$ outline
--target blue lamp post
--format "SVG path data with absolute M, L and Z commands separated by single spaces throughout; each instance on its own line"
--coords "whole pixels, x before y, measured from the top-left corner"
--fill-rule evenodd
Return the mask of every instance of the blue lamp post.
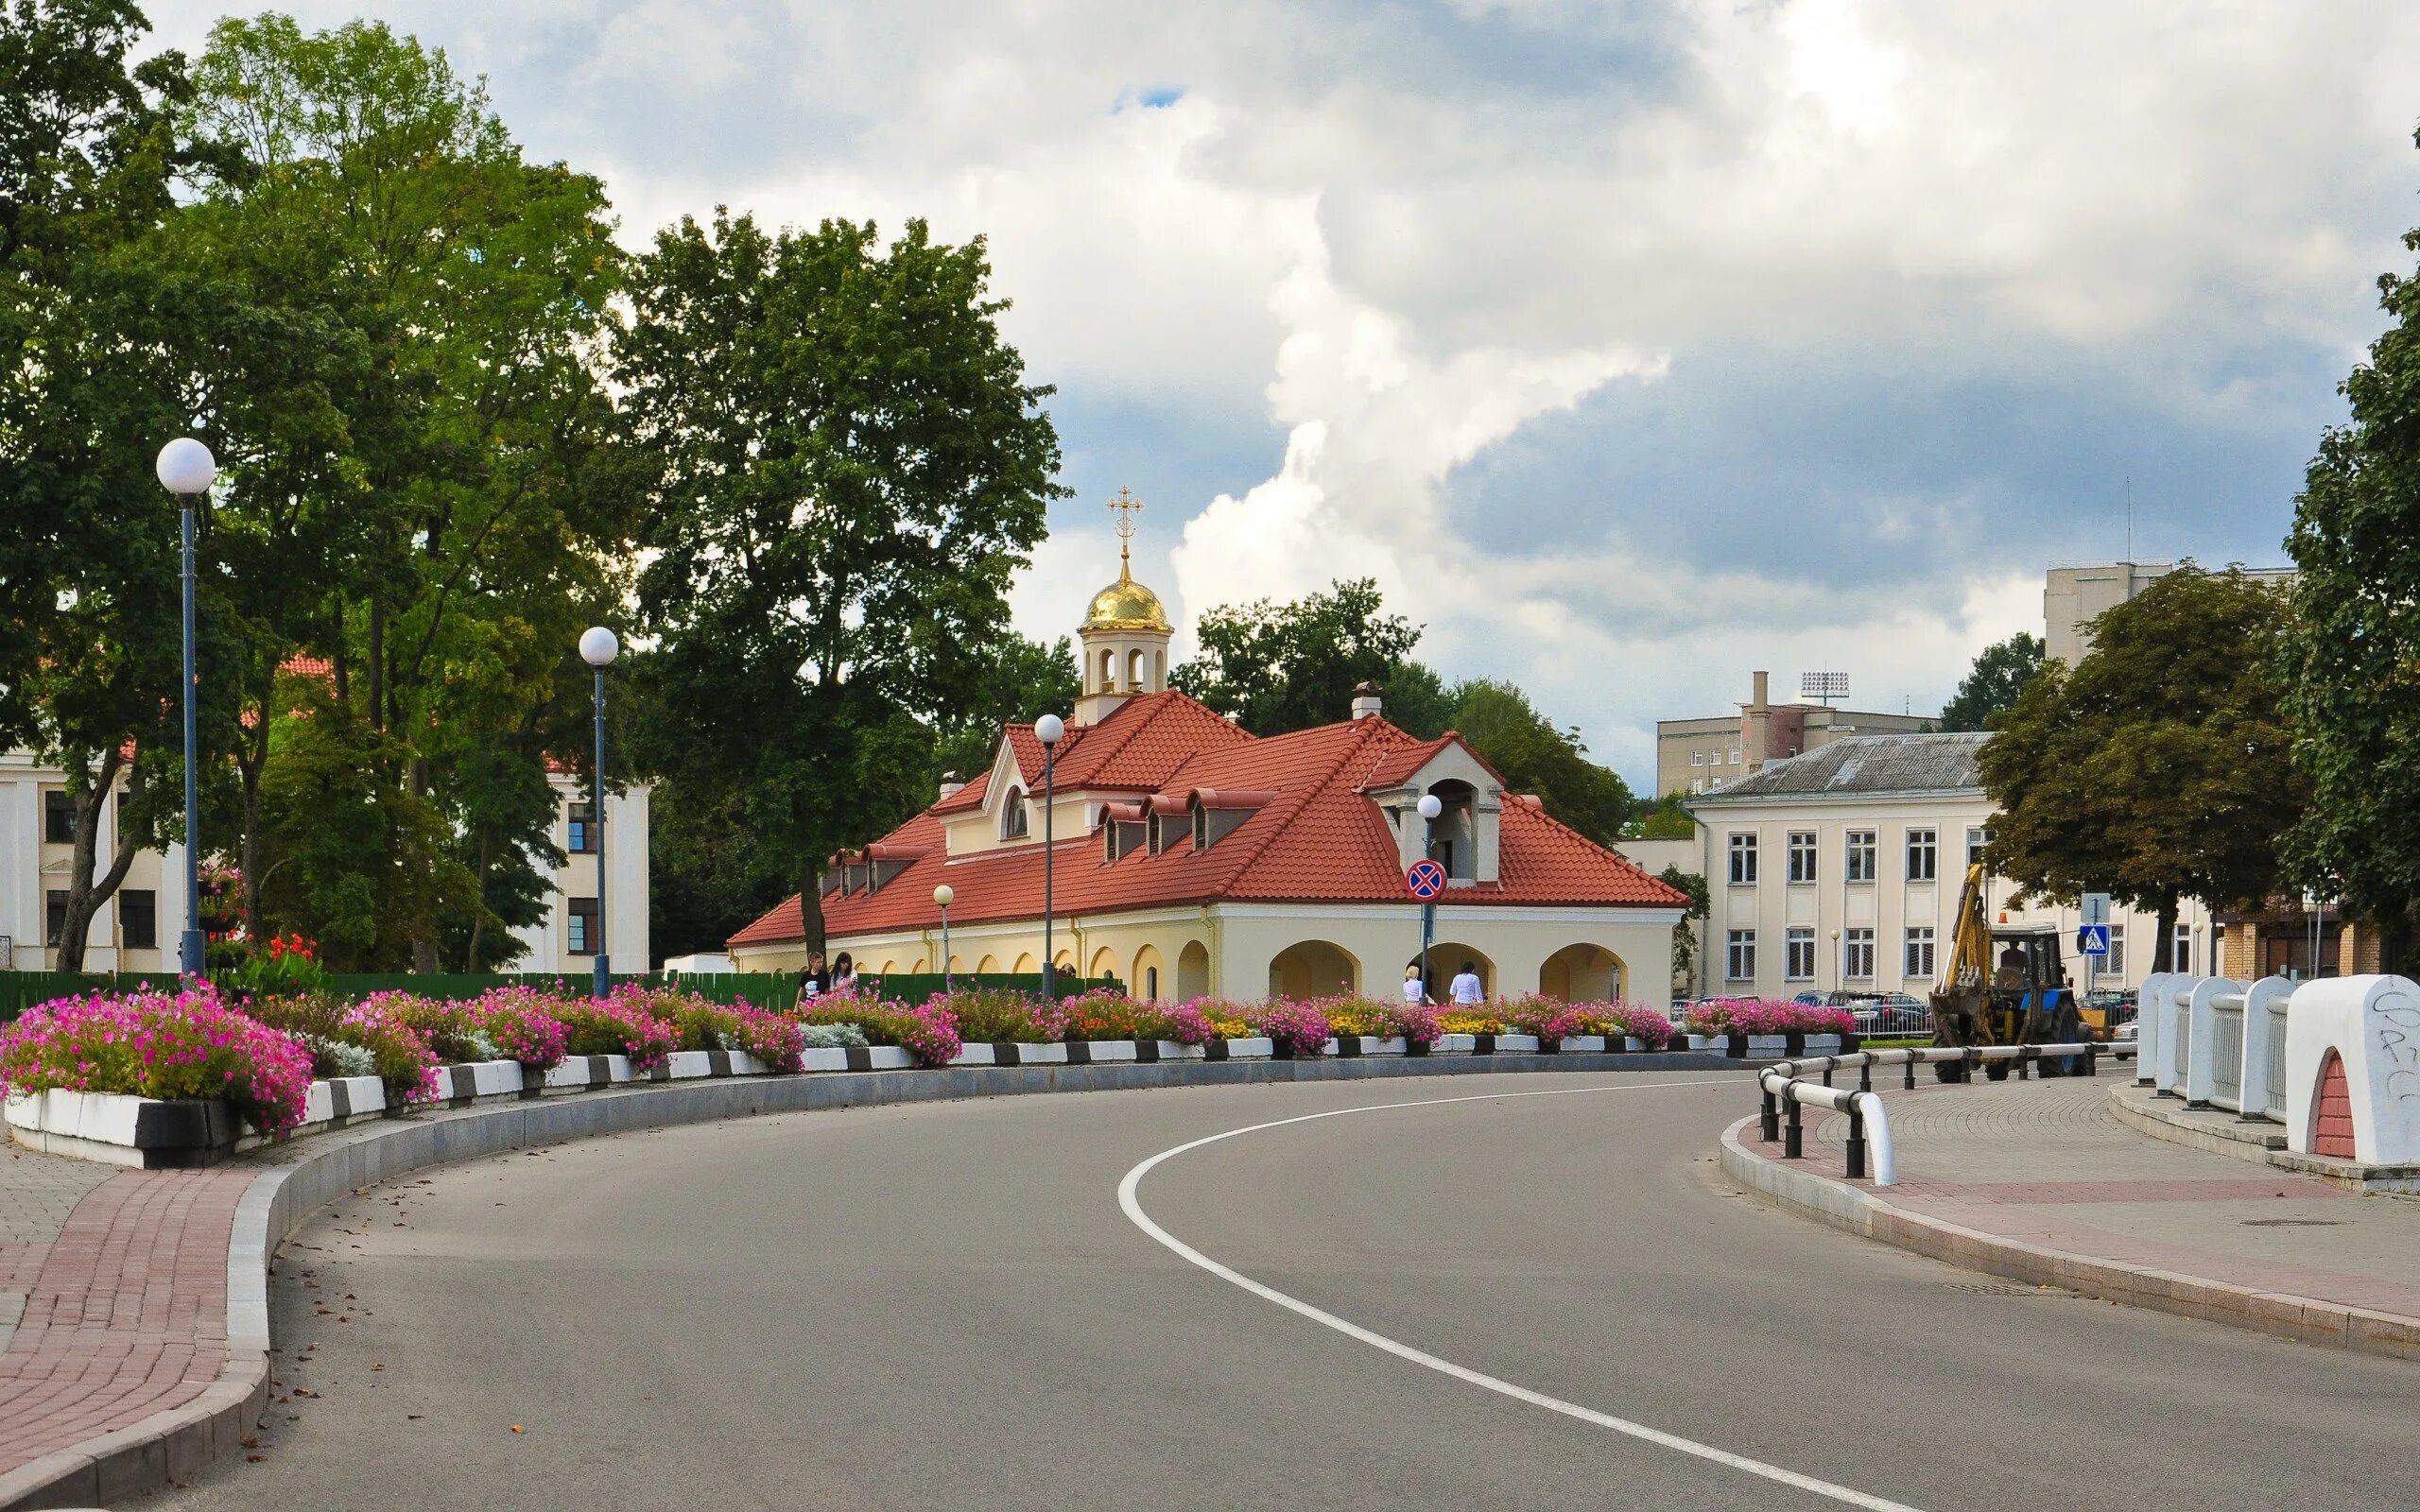
M 1428 995 L 1430 988 L 1430 950 L 1433 939 L 1435 904 L 1432 899 L 1422 902 L 1421 983 L 1424 999 Z M 1442 813 L 1442 801 L 1434 793 L 1422 796 L 1416 807 L 1425 823 L 1424 859 L 1434 860 L 1434 824 Z
M 611 629 L 595 626 L 582 633 L 578 644 L 580 656 L 594 668 L 595 753 L 590 833 L 596 857 L 596 939 L 590 941 L 594 954 L 593 991 L 597 998 L 607 997 L 610 989 L 609 935 L 606 926 L 606 860 L 603 841 L 605 802 L 605 669 L 618 654 L 618 640 Z
M 1064 737 L 1064 722 L 1054 713 L 1045 713 L 1035 724 L 1035 734 L 1045 747 L 1045 911 L 1044 995 L 1046 1004 L 1055 1001 L 1055 954 L 1053 941 L 1053 815 L 1055 747 Z
M 185 925 L 180 939 L 180 972 L 187 978 L 201 978 L 206 969 L 204 943 L 199 914 L 199 859 L 196 693 L 198 686 L 195 647 L 196 535 L 195 500 L 207 493 L 216 477 L 215 460 L 204 443 L 191 438 L 178 438 L 162 447 L 154 468 L 161 484 L 180 498 L 182 518 L 182 712 L 184 752 Z

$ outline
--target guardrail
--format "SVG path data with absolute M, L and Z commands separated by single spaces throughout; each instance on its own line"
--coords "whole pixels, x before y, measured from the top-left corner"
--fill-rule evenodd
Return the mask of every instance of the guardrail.
M 1778 1062 L 1759 1073 L 1761 1136 L 1766 1143 L 1782 1140 L 1785 1159 L 1803 1159 L 1802 1106 L 1816 1106 L 1845 1114 L 1850 1119 L 1845 1153 L 1847 1177 L 1864 1179 L 1871 1149 L 1874 1185 L 1895 1185 L 1895 1159 L 1885 1108 L 1872 1085 L 1876 1066 L 1902 1066 L 1904 1090 L 1914 1090 L 1918 1064 L 1958 1062 L 1973 1067 L 1995 1061 L 2014 1061 L 2020 1080 L 2030 1076 L 2032 1066 L 2046 1058 L 2083 1059 L 2082 1075 L 2097 1076 L 2100 1054 L 2126 1055 L 2125 1048 L 2086 1042 L 2069 1044 L 1875 1050 Z M 1857 1070 L 1859 1085 L 1854 1091 L 1834 1087 L 1837 1072 Z M 1799 1079 L 1821 1073 L 1821 1086 Z

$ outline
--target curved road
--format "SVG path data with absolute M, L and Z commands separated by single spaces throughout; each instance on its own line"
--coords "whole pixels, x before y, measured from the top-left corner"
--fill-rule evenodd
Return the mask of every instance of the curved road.
M 136 1505 L 182 1508 L 672 1507 L 798 1508 L 1839 1508 L 2410 1507 L 2420 1369 L 2054 1294 L 1996 1295 L 1990 1280 L 1788 1217 L 1729 1193 L 1711 1159 L 1717 1132 L 1751 1106 L 1743 1076 L 1629 1074 L 1469 1076 L 1046 1096 L 802 1114 L 623 1136 L 454 1166 L 354 1196 L 296 1235 L 274 1281 L 283 1398 L 254 1454 Z M 1133 1207 L 1202 1264 L 1156 1239 L 1119 1205 L 1120 1179 L 1175 1145 L 1287 1119 L 1170 1156 L 1132 1180 Z

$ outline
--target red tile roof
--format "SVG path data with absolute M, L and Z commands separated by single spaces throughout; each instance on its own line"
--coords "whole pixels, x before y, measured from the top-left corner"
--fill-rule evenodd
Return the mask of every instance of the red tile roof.
M 1180 693 L 1132 699 L 1098 726 L 1070 731 L 1057 765 L 1063 788 L 1117 788 L 1182 798 L 1201 787 L 1270 795 L 1229 834 L 1201 852 L 1185 838 L 1157 856 L 1139 850 L 1108 863 L 1098 832 L 1066 837 L 1054 846 L 1054 903 L 1063 917 L 1208 902 L 1369 902 L 1404 901 L 1397 849 L 1386 816 L 1363 790 L 1402 782 L 1456 738 L 1422 742 L 1380 719 L 1365 719 L 1255 740 Z M 824 898 L 825 929 L 834 937 L 937 925 L 931 889 L 943 881 L 953 887 L 952 920 L 963 924 L 1041 917 L 1042 848 L 1030 843 L 949 858 L 944 850 L 942 816 L 970 809 L 963 791 L 914 818 L 880 843 L 897 852 L 925 851 L 874 892 Z M 1684 907 L 1684 896 L 1616 853 L 1586 839 L 1528 802 L 1507 801 L 1500 816 L 1498 882 L 1453 890 L 1457 904 Z M 733 947 L 794 942 L 802 936 L 795 895 L 730 937 Z M 1010 727 L 1007 739 L 1030 741 L 1030 727 Z M 1033 743 L 1031 773 L 1039 773 L 1040 747 Z

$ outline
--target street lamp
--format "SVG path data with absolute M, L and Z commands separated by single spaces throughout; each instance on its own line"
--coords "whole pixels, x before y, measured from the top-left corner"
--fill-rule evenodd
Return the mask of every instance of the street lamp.
M 1434 899 L 1423 901 L 1422 917 L 1421 979 L 1423 997 L 1427 997 L 1430 981 L 1430 956 L 1435 911 Z M 1434 860 L 1434 824 L 1442 813 L 1442 800 L 1433 793 L 1422 796 L 1416 808 L 1425 824 L 1424 859 Z
M 610 628 L 594 626 L 580 635 L 578 644 L 580 657 L 594 668 L 595 753 L 590 836 L 596 855 L 596 939 L 590 942 L 594 955 L 593 992 L 600 1000 L 610 993 L 610 962 L 606 923 L 606 863 L 603 840 L 605 796 L 603 772 L 605 761 L 605 669 L 618 654 L 618 640 Z
M 951 955 L 949 940 L 948 909 L 954 899 L 954 889 L 944 883 L 933 888 L 932 898 L 940 911 L 942 930 L 942 954 L 944 970 L 944 991 L 954 990 L 951 970 Z
M 1034 725 L 1036 736 L 1045 745 L 1045 949 L 1043 966 L 1045 1004 L 1055 1002 L 1055 958 L 1053 943 L 1053 865 L 1052 854 L 1055 746 L 1064 737 L 1064 723 L 1055 713 L 1045 713 Z
M 154 469 L 161 484 L 180 498 L 182 521 L 183 730 L 184 744 L 184 819 L 186 919 L 180 943 L 180 971 L 184 977 L 199 979 L 205 972 L 205 952 L 199 913 L 199 866 L 195 626 L 195 580 L 196 576 L 194 500 L 208 491 L 216 478 L 216 463 L 205 444 L 192 438 L 178 438 L 165 444 L 158 455 Z

